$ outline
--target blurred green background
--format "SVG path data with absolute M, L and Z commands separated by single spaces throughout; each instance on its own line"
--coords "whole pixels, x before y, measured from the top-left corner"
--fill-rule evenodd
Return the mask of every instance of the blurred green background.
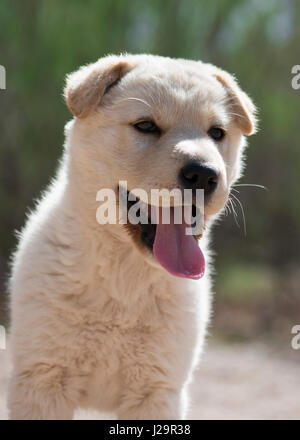
M 24 224 L 25 213 L 46 186 L 53 174 L 62 151 L 64 125 L 70 116 L 62 97 L 64 78 L 67 73 L 106 54 L 126 51 L 136 53 L 147 52 L 166 56 L 198 59 L 214 63 L 236 75 L 241 85 L 253 98 L 259 109 L 260 132 L 249 140 L 247 167 L 241 183 L 265 185 L 268 191 L 252 187 L 239 187 L 237 195 L 244 206 L 247 225 L 247 236 L 243 233 L 242 218 L 237 205 L 239 228 L 230 214 L 214 230 L 216 257 L 216 293 L 212 332 L 216 337 L 232 341 L 263 339 L 278 343 L 290 340 L 291 326 L 299 323 L 300 297 L 300 241 L 300 186 L 299 181 L 300 159 L 299 130 L 300 91 L 291 88 L 292 66 L 300 63 L 300 2 L 296 0 L 225 0 L 221 1 L 189 0 L 89 0 L 85 1 L 31 0 L 0 0 L 0 64 L 5 66 L 7 75 L 7 90 L 0 90 L 1 135 L 0 146 L 0 299 L 0 324 L 8 321 L 5 309 L 5 285 L 8 273 L 8 259 L 16 243 L 14 232 Z

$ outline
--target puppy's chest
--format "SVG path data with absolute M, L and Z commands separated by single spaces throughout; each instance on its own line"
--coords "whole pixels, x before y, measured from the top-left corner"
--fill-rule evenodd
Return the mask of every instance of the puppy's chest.
M 141 350 L 159 343 L 172 344 L 176 339 L 176 343 L 182 346 L 194 339 L 193 334 L 197 333 L 197 314 L 195 310 L 189 311 L 176 303 L 176 299 L 170 300 L 158 298 L 149 294 L 137 301 L 122 303 L 111 297 L 102 298 L 99 304 L 89 307 L 83 311 L 78 326 L 82 346 L 89 347 L 90 354 L 95 360 L 95 364 L 99 369 L 103 361 L 112 363 L 109 368 L 115 372 L 127 356 L 133 356 Z
M 149 295 L 136 300 L 125 298 L 121 301 L 111 296 L 103 294 L 103 289 L 97 301 L 91 304 L 82 311 L 81 317 L 79 325 L 82 329 L 84 335 L 92 337 L 99 346 L 105 340 L 120 341 L 115 345 L 115 349 L 124 342 L 140 335 L 150 334 L 160 328 L 164 319 L 165 310 L 161 305 L 161 301 Z

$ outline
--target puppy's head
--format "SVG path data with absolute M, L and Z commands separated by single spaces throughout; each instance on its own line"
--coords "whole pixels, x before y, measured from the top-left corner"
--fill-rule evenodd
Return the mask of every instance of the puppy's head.
M 70 135 L 69 151 L 87 199 L 94 203 L 97 191 L 102 188 L 109 188 L 118 191 L 120 182 L 126 182 L 126 191 L 130 198 L 135 193 L 147 206 L 149 224 L 129 224 L 115 226 L 132 241 L 148 260 L 157 261 L 172 274 L 197 279 L 203 274 L 204 266 L 203 257 L 196 241 L 201 237 L 202 231 L 186 236 L 184 226 L 190 225 L 186 218 L 178 226 L 174 218 L 174 211 L 178 204 L 186 205 L 174 196 L 169 203 L 170 210 L 169 225 L 163 224 L 159 218 L 166 207 L 163 198 L 158 201 L 155 222 L 151 204 L 152 190 L 176 190 L 182 193 L 187 189 L 193 194 L 189 202 L 197 211 L 196 191 L 202 190 L 204 204 L 203 225 L 226 205 L 231 186 L 240 175 L 242 164 L 241 158 L 245 143 L 243 135 L 249 135 L 255 132 L 255 108 L 249 97 L 241 90 L 232 76 L 212 65 L 199 62 L 145 55 L 123 55 L 106 57 L 68 76 L 65 91 L 66 103 L 75 117 Z M 130 202 L 120 202 L 127 211 L 130 207 Z

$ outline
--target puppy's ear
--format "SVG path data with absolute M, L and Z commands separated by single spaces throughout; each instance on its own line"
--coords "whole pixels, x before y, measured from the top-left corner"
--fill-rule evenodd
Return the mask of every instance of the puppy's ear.
M 240 128 L 245 135 L 250 135 L 255 133 L 256 127 L 256 116 L 255 118 L 256 109 L 252 101 L 246 93 L 241 90 L 233 76 L 226 72 L 220 69 L 215 68 L 213 74 L 222 85 L 227 90 L 230 109 L 232 115 Z
M 64 91 L 65 100 L 70 110 L 76 117 L 83 118 L 87 116 L 90 112 L 97 107 L 105 93 L 123 77 L 128 72 L 135 66 L 131 63 L 127 57 L 117 56 L 110 56 L 100 59 L 95 63 L 83 66 L 78 70 L 68 75 L 66 79 L 66 85 Z

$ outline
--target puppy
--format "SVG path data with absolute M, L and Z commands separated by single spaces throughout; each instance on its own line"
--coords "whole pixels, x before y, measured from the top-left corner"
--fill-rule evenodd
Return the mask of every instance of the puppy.
M 254 105 L 229 74 L 212 65 L 200 62 L 146 55 L 121 55 L 102 58 L 66 77 L 65 100 L 74 117 L 66 126 L 64 154 L 56 177 L 28 219 L 14 256 L 10 283 L 12 320 L 11 341 L 13 372 L 10 384 L 9 407 L 11 419 L 71 419 L 76 408 L 94 408 L 101 411 L 114 411 L 118 419 L 181 419 L 185 417 L 188 402 L 187 387 L 200 356 L 210 313 L 210 293 L 208 235 L 210 226 L 226 205 L 231 187 L 241 173 L 241 159 L 245 144 L 244 135 L 251 135 L 255 129 Z M 153 224 L 96 221 L 100 204 L 97 195 L 102 188 L 117 192 L 125 181 L 128 198 L 125 204 L 116 195 L 116 204 L 128 213 L 130 197 L 138 187 L 148 196 L 152 189 L 204 190 L 203 228 L 196 234 L 188 235 L 183 227 L 192 223 L 175 224 L 172 202 L 169 225 L 159 220 Z M 155 207 L 162 213 L 163 202 Z

